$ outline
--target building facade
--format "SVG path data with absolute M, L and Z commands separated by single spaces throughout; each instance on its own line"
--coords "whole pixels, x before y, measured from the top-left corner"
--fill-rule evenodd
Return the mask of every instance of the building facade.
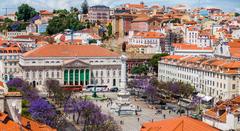
M 15 77 L 20 73 L 20 69 L 18 64 L 20 55 L 22 54 L 22 52 L 19 46 L 15 44 L 12 44 L 8 45 L 2 45 L 0 49 L 0 68 L 1 78 L 3 81 L 7 81 Z
M 98 46 L 90 45 L 69 45 L 63 44 L 61 45 L 46 45 L 29 52 L 25 53 L 20 59 L 20 67 L 21 65 L 23 79 L 29 81 L 33 86 L 40 87 L 44 87 L 45 81 L 49 78 L 59 80 L 60 84 L 66 87 L 71 86 L 85 86 L 93 84 L 100 85 L 104 85 L 109 88 L 114 86 L 119 87 L 121 79 L 121 64 L 120 55 Z
M 196 91 L 201 93 L 205 95 L 211 96 L 215 98 L 215 100 L 224 99 L 228 99 L 240 94 L 239 81 L 240 80 L 239 75 L 240 62 L 231 60 L 222 59 L 206 57 L 202 57 L 184 56 L 171 55 L 163 58 L 159 63 L 158 68 L 158 77 L 159 81 L 180 81 L 191 84 L 195 87 Z
M 224 101 L 220 101 L 216 103 L 216 105 L 212 108 L 208 109 L 203 112 L 203 117 L 202 121 L 208 124 L 221 130 L 227 131 L 228 130 L 239 130 L 240 128 L 240 112 L 239 114 L 240 97 L 238 96 L 228 100 Z
M 88 12 L 89 18 L 90 22 L 95 22 L 99 21 L 105 23 L 107 23 L 108 19 L 109 21 L 110 13 L 110 8 L 106 6 L 102 5 L 97 5 L 95 6 L 89 7 Z
M 161 33 L 157 32 L 139 32 L 135 33 L 132 31 L 130 31 L 129 35 L 128 44 L 133 45 L 143 45 L 147 47 L 150 47 L 154 49 L 153 51 L 150 51 L 150 53 L 162 53 L 160 52 L 164 51 L 165 43 L 165 35 Z

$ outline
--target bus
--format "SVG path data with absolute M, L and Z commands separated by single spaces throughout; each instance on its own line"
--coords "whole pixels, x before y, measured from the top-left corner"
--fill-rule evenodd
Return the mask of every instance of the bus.
M 96 87 L 96 90 L 97 92 L 108 91 L 108 88 L 107 87 L 109 86 L 105 85 L 89 85 L 87 86 L 86 87 L 86 91 L 94 91 L 94 87 Z

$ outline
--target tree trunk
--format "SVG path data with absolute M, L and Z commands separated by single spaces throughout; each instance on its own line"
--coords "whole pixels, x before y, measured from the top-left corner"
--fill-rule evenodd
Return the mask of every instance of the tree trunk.
M 80 114 L 80 112 L 78 112 L 77 124 L 79 124 Z

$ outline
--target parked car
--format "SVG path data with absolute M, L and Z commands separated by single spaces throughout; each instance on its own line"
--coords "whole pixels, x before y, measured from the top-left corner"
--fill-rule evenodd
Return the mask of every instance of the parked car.
M 114 87 L 110 88 L 110 91 L 113 92 L 118 92 L 119 88 L 118 90 L 118 87 Z

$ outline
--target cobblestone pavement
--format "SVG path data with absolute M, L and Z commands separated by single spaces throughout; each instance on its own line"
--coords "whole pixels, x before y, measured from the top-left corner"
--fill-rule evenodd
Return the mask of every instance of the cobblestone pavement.
M 122 130 L 125 131 L 139 131 L 141 127 L 142 123 L 152 121 L 158 121 L 164 119 L 163 116 L 163 114 L 165 114 L 165 118 L 169 118 L 177 116 L 180 116 L 173 112 L 172 111 L 169 115 L 169 110 L 164 110 L 163 109 L 162 114 L 156 114 L 156 110 L 149 107 L 149 105 L 139 99 L 136 100 L 136 101 L 133 99 L 131 99 L 132 104 L 133 104 L 140 107 L 142 110 L 138 115 L 124 116 L 117 116 L 119 115 L 111 111 L 109 107 L 107 107 L 107 103 L 105 100 L 104 102 L 100 101 L 95 101 L 93 102 L 100 106 L 103 112 L 110 115 L 120 124 L 121 119 L 123 122 L 123 124 L 121 126 Z M 113 99 L 113 101 L 117 99 L 117 94 L 115 93 L 98 93 L 98 95 L 105 95 L 108 97 Z M 138 120 L 139 117 L 139 122 Z M 85 92 L 84 94 L 86 94 Z

